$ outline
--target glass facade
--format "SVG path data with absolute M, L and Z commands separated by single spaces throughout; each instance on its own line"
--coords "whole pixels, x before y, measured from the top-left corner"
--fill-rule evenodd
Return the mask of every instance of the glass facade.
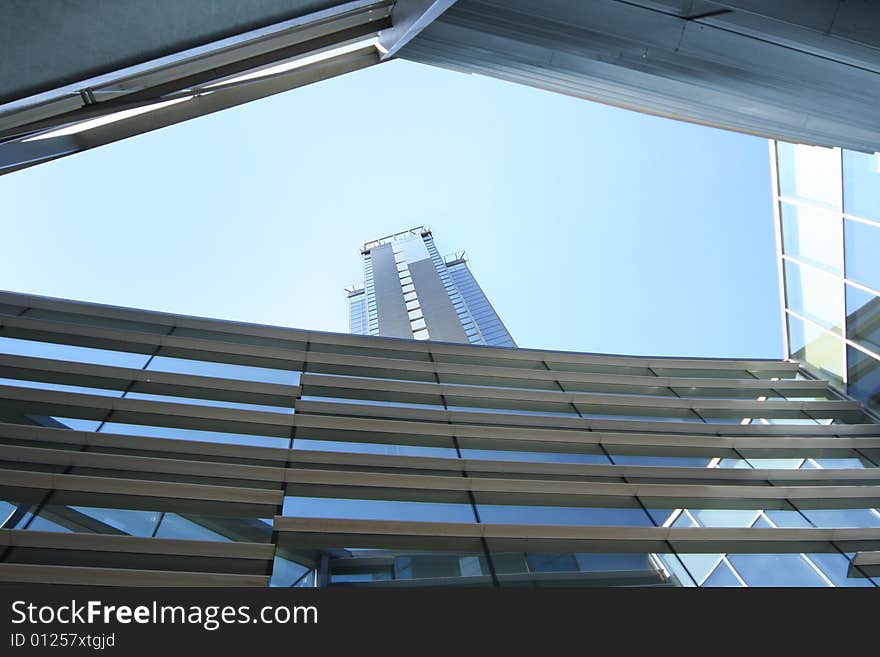
M 471 342 L 475 344 L 485 344 L 497 346 L 512 347 L 516 345 L 505 326 L 478 284 L 465 260 L 456 258 L 447 261 L 445 265 L 447 270 L 472 318 L 475 325 L 478 329 L 478 333 L 471 337 Z
M 783 361 L 638 358 L 443 344 L 260 327 L 0 293 L 0 418 L 1 531 L 29 533 L 29 543 L 6 551 L 0 561 L 0 581 L 18 581 L 20 567 L 44 564 L 51 581 L 81 578 L 95 568 L 124 586 L 134 575 L 148 582 L 171 576 L 198 585 L 200 576 L 232 585 L 291 586 L 843 586 L 876 587 L 872 573 L 852 564 L 856 553 L 880 549 L 880 520 L 873 492 L 880 477 L 878 433 L 858 404 L 835 398 L 826 382 L 803 377 L 795 364 Z M 147 538 L 156 547 L 132 560 L 130 542 Z
M 367 297 L 365 289 L 360 288 L 346 290 L 349 307 L 349 332 L 358 335 L 370 335 L 369 328 L 367 308 Z
M 813 375 L 831 380 L 840 391 L 863 402 L 874 412 L 880 411 L 880 261 L 880 155 L 771 141 L 777 222 L 781 283 L 784 294 L 785 327 L 789 356 L 803 363 L 805 369 Z

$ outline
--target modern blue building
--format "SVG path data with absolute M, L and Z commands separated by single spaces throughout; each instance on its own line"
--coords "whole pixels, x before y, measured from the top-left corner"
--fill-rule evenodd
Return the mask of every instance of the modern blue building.
M 349 305 L 350 333 L 422 340 L 426 339 L 514 348 L 515 342 L 472 274 L 464 253 L 458 253 L 443 259 L 437 249 L 430 229 L 421 226 L 365 243 L 361 252 L 364 260 L 364 285 L 346 290 Z

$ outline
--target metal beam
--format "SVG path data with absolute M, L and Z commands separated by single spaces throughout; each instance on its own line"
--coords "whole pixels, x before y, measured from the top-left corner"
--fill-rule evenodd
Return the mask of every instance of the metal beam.
M 50 144 L 40 144 L 44 139 L 38 135 L 29 137 L 24 141 L 0 144 L 0 175 L 12 172 L 76 152 L 80 152 L 255 100 L 367 67 L 379 62 L 378 53 L 372 45 L 355 52 L 286 73 L 219 88 L 162 100 L 152 105 L 155 109 L 129 117 L 121 118 L 105 125 L 96 125 L 59 142 L 49 139 Z M 169 100 L 178 102 L 169 105 Z
M 385 52 L 381 55 L 383 60 L 391 58 L 404 46 L 441 15 L 445 11 L 454 4 L 456 0 L 397 0 L 392 13 L 393 26 L 382 31 L 380 35 L 380 43 Z

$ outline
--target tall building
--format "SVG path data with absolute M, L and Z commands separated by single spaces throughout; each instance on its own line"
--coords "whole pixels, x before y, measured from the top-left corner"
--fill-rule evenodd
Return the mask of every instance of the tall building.
M 508 348 L 319 332 L 232 322 L 0 292 L 0 581 L 120 585 L 311 586 L 473 585 L 478 586 L 877 586 L 880 582 L 880 433 L 857 402 L 836 397 L 826 381 L 805 377 L 795 361 L 634 357 Z
M 364 286 L 346 289 L 349 308 L 350 332 L 357 334 L 511 347 L 516 344 L 469 269 L 465 255 L 461 253 L 443 259 L 438 251 L 430 229 L 421 226 L 366 243 L 361 251 L 364 263 Z
M 869 410 L 880 414 L 880 155 L 782 142 L 771 142 L 771 151 L 780 281 L 787 353 L 814 376 L 828 379 L 836 389 L 864 402 Z

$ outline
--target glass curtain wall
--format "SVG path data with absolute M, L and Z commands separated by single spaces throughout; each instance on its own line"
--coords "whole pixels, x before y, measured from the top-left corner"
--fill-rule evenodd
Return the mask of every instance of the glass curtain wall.
M 796 543 L 766 533 L 791 528 L 806 532 L 854 528 L 868 532 L 860 550 L 880 543 L 874 491 L 880 457 L 875 424 L 868 424 L 858 404 L 828 397 L 827 383 L 800 378 L 796 365 L 784 362 L 638 358 L 452 345 L 257 327 L 78 305 L 5 295 L 0 306 L 0 470 L 2 529 L 63 536 L 71 552 L 49 555 L 64 567 L 148 568 L 138 560 L 119 561 L 117 550 L 126 537 L 207 541 L 227 556 L 213 560 L 177 552 L 177 543 L 165 544 L 149 564 L 160 571 L 218 571 L 230 577 L 264 576 L 267 584 L 282 586 L 458 585 L 875 586 L 877 582 L 853 565 L 853 544 L 822 536 Z M 48 560 L 47 552 L 11 550 L 0 559 L 0 575 L 5 566 Z M 718 528 L 746 531 L 745 541 L 689 540 L 689 535 Z M 105 535 L 106 553 L 77 551 L 76 534 Z
M 821 378 L 827 378 L 841 391 L 862 402 L 875 413 L 880 411 L 880 155 L 782 142 L 771 142 L 771 146 L 781 283 L 783 292 L 785 330 L 789 356 L 803 363 L 808 372 Z

